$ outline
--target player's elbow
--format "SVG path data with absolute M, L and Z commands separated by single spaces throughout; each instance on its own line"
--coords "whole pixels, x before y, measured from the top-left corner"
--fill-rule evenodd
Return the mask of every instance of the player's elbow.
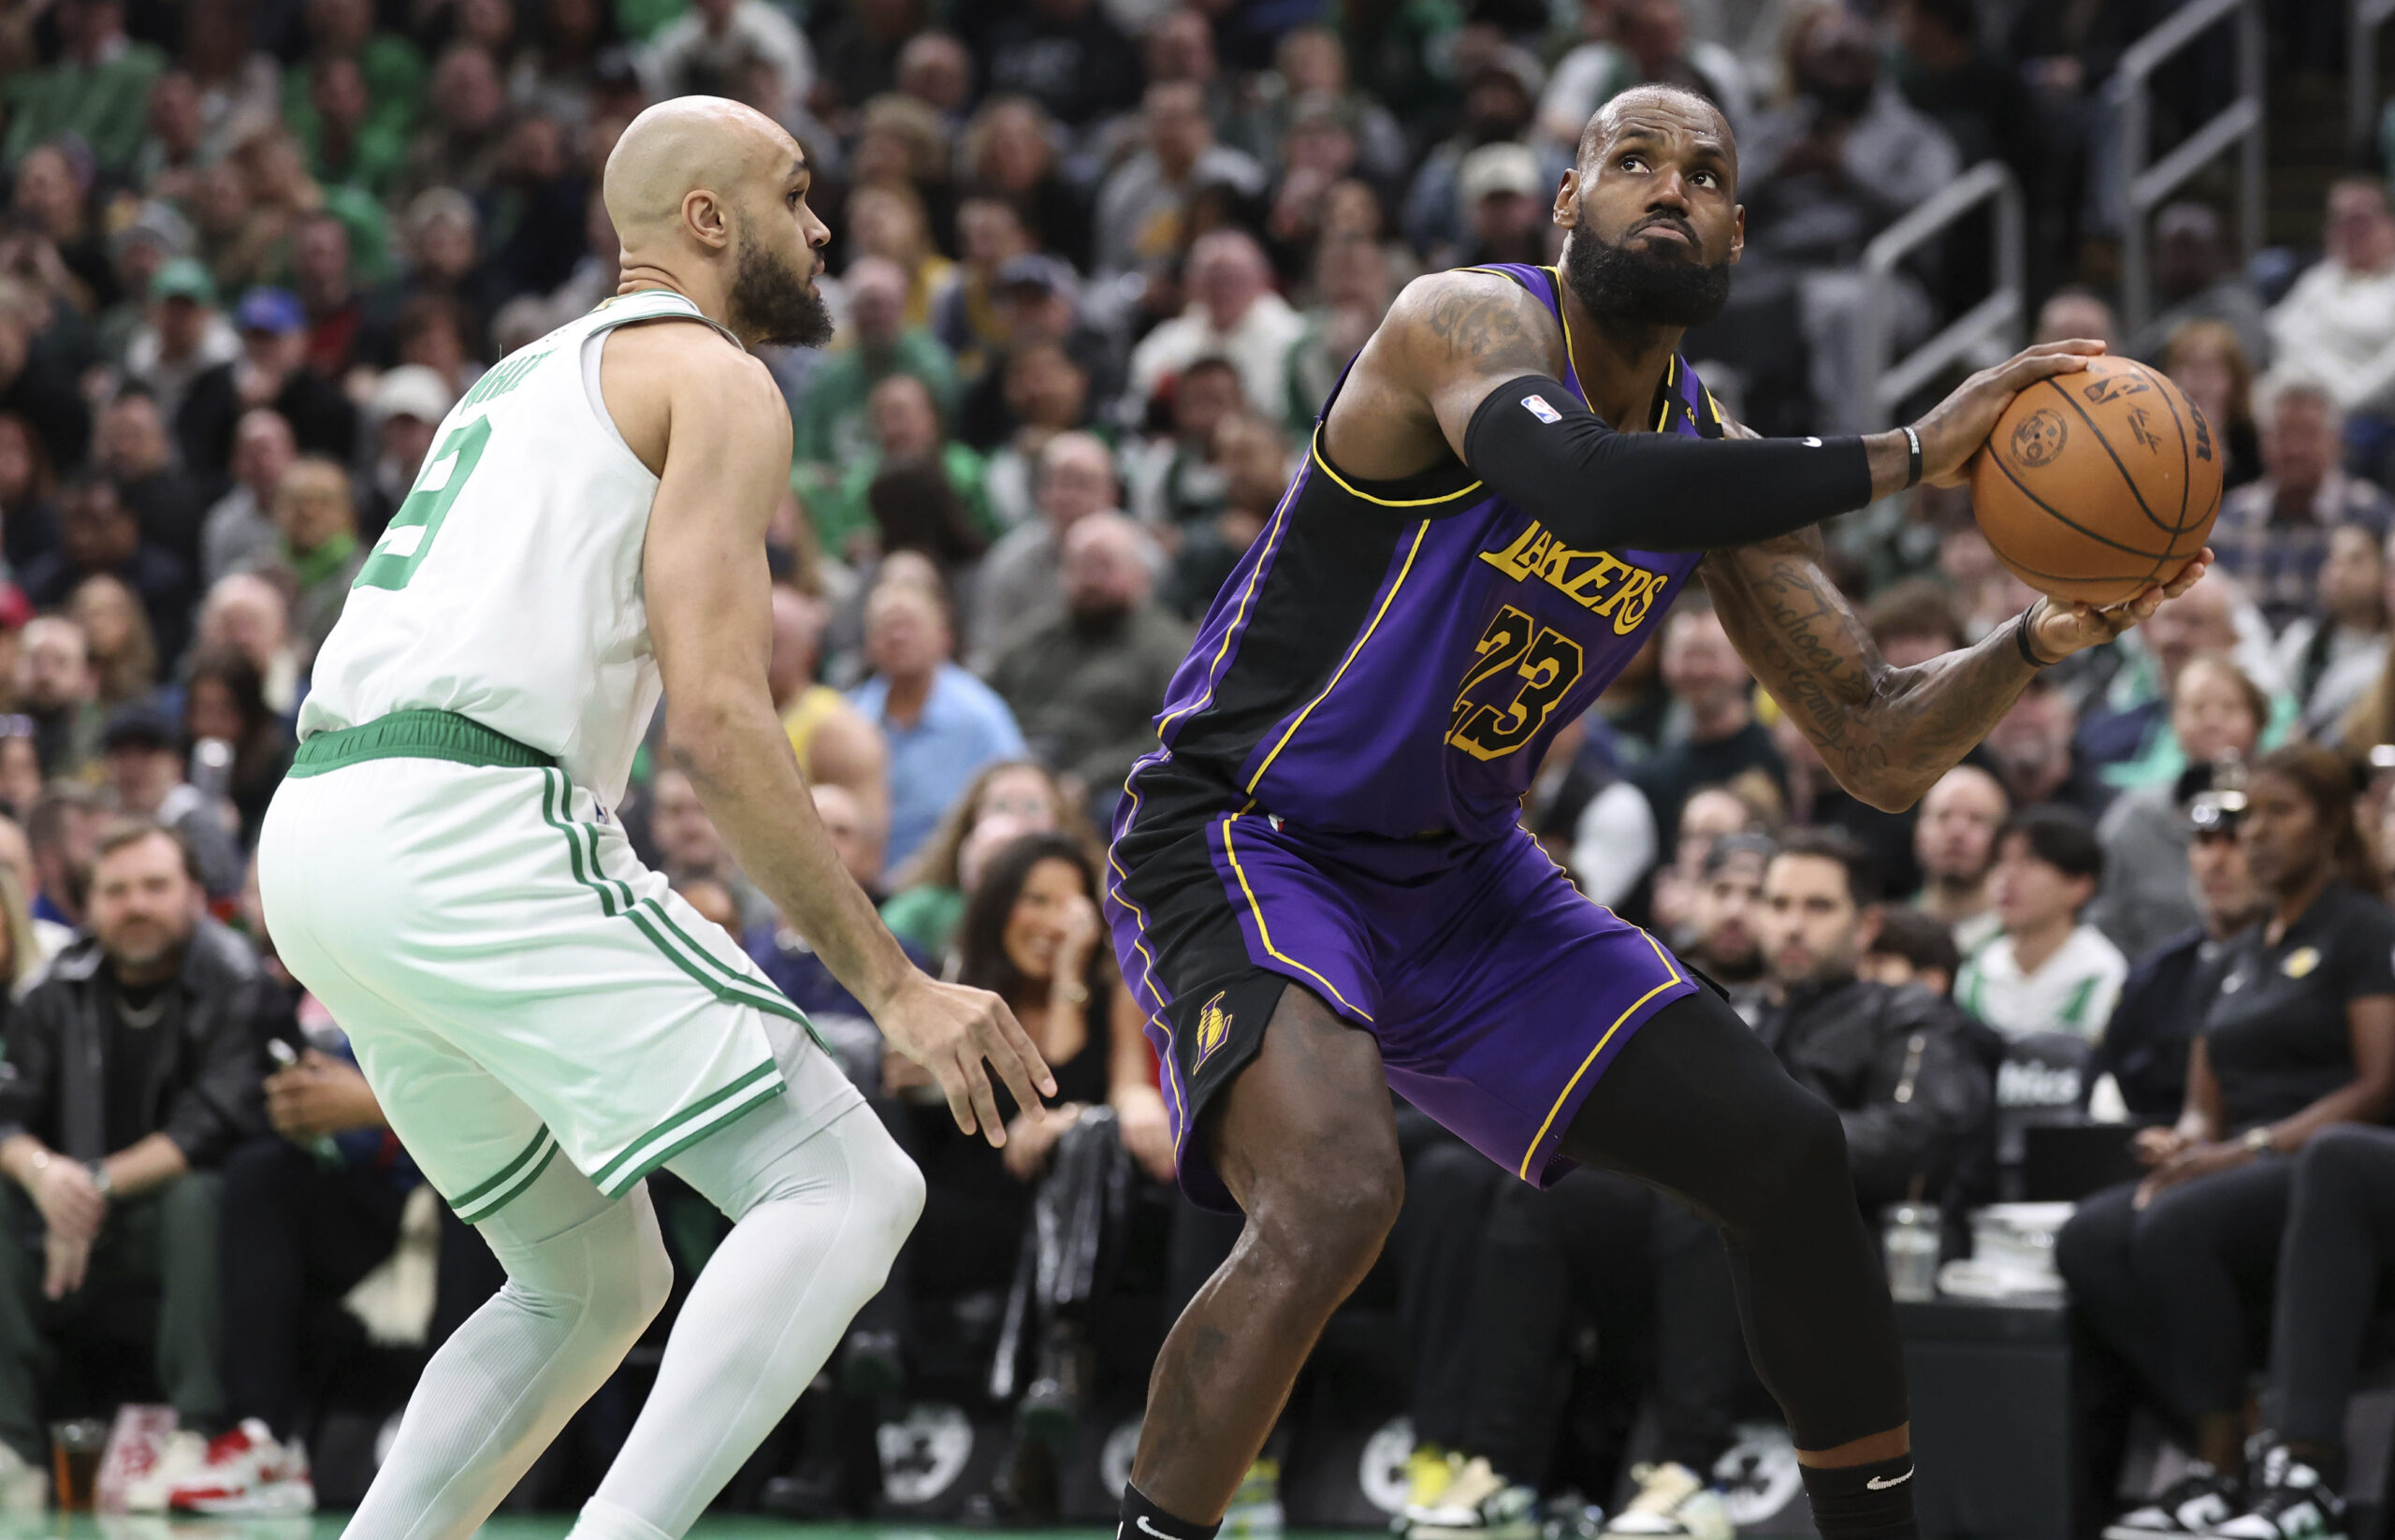
M 712 684 L 667 693 L 667 745 L 676 765 L 700 788 L 720 781 L 751 738 L 759 733 L 758 704 L 748 692 Z M 765 707 L 764 720 L 771 725 L 770 705 Z
M 1933 771 L 1924 774 L 1893 766 L 1881 766 L 1874 773 L 1865 774 L 1851 781 L 1842 774 L 1841 782 L 1849 792 L 1876 810 L 1890 814 L 1902 814 L 1912 808 L 1942 772 Z

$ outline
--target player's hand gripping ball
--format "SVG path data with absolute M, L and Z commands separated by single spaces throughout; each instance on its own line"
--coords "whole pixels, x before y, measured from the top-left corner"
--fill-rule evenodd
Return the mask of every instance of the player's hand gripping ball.
M 2173 383 L 2157 370 L 2126 358 L 2091 357 L 2085 369 L 2033 383 L 2012 400 L 1972 464 L 1971 484 L 1977 521 L 1997 558 L 2026 584 L 2056 598 L 2102 606 L 2122 603 L 2170 579 L 2203 549 L 2220 507 L 2226 450 L 2214 426 Z

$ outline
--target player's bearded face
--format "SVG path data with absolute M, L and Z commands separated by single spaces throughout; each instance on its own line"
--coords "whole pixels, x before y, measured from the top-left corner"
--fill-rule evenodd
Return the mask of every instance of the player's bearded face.
M 804 271 L 775 254 L 756 236 L 755 229 L 744 220 L 739 226 L 730 308 L 735 330 L 766 342 L 797 346 L 820 346 L 831 340 L 835 327 L 827 306 Z
M 1696 253 L 1664 242 L 1640 242 L 1633 234 L 1620 242 L 1608 242 L 1596 234 L 1584 200 L 1580 224 L 1571 233 L 1563 263 L 1566 280 L 1592 313 L 1638 324 L 1682 328 L 1704 326 L 1718 317 L 1726 303 L 1730 283 L 1730 262 L 1706 265 Z

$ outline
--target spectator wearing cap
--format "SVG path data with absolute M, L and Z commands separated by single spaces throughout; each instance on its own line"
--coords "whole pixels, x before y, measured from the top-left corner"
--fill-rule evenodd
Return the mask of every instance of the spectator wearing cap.
M 1459 265 L 1479 266 L 1506 263 L 1540 264 L 1545 261 L 1551 210 L 1536 153 L 1522 144 L 1501 142 L 1479 147 L 1463 159 L 1457 182 L 1462 222 L 1470 239 Z
M 394 196 L 402 202 L 433 188 L 450 188 L 480 196 L 494 186 L 500 167 L 507 128 L 506 94 L 497 65 L 488 51 L 473 41 L 452 42 L 433 69 L 427 98 L 431 119 L 418 130 L 394 186 Z
M 883 581 L 868 596 L 865 606 L 865 654 L 873 672 L 850 695 L 851 702 L 882 734 L 890 751 L 890 823 L 885 848 L 885 866 L 900 867 L 936 828 L 942 817 L 985 764 L 1026 754 L 1021 732 L 1000 696 L 953 661 L 954 632 L 940 596 L 920 582 Z
M 282 77 L 282 121 L 320 164 L 327 132 L 317 80 L 335 59 L 347 62 L 356 71 L 364 109 L 354 137 L 356 143 L 398 147 L 389 151 L 394 167 L 404 151 L 425 95 L 427 67 L 422 52 L 401 31 L 377 29 L 373 0 L 305 0 L 303 14 L 307 57 L 285 67 Z
M 1120 386 L 1121 369 L 1111 339 L 1081 318 L 1079 278 L 1066 261 L 1050 254 L 1031 253 L 1009 259 L 999 270 L 994 295 L 999 343 L 988 368 L 964 393 L 958 410 L 957 437 L 985 454 L 1008 443 L 1024 420 L 1008 399 L 1007 362 L 1025 349 L 1045 344 L 1061 345 L 1085 378 L 1091 401 L 1110 400 Z
M 1696 92 L 1720 106 L 1735 131 L 1746 123 L 1751 107 L 1742 69 L 1734 54 L 1720 44 L 1691 39 L 1684 0 L 1583 0 L 1580 9 L 1583 41 L 1557 62 L 1537 108 L 1539 136 L 1553 147 L 1576 156 L 1582 130 L 1598 108 L 1624 91 L 1641 84 L 1668 84 Z
M 2079 918 L 2098 889 L 2104 867 L 2103 850 L 2094 829 L 2083 817 L 2065 808 L 2034 806 L 2013 813 L 1998 833 L 1992 879 L 1993 903 L 2003 930 L 1965 961 L 1954 997 L 1972 1016 L 2009 1040 L 2044 1033 L 2065 1033 L 2095 1042 L 2110 1018 L 2128 966 L 2119 949 L 2099 931 Z
M 293 463 L 277 487 L 271 509 L 280 538 L 276 564 L 291 575 L 297 596 L 292 605 L 293 638 L 305 658 L 312 660 L 338 619 L 353 582 L 367 559 L 368 549 L 357 538 L 352 488 L 347 472 L 332 459 L 304 457 Z
M 1239 371 L 1227 359 L 1214 354 L 1193 360 L 1180 370 L 1172 384 L 1168 411 L 1169 431 L 1126 448 L 1123 460 L 1128 508 L 1147 527 L 1159 530 L 1198 525 L 1213 518 L 1223 509 L 1227 483 L 1215 451 L 1216 429 L 1225 420 L 1246 410 Z
M 809 376 L 794 418 L 794 459 L 825 467 L 843 466 L 872 447 L 868 403 L 874 388 L 891 374 L 911 374 L 927 385 L 943 414 L 953 409 L 957 394 L 954 365 L 945 347 L 927 331 L 905 326 L 907 277 L 893 262 L 869 256 L 852 263 L 844 276 L 849 310 L 849 345 L 825 356 Z
M 2253 393 L 2263 476 L 2226 494 L 2212 542 L 2221 569 L 2243 582 L 2274 630 L 2313 612 L 2319 570 L 2338 525 L 2360 523 L 2383 538 L 2395 519 L 2395 507 L 2375 485 L 2347 473 L 2341 465 L 2344 417 L 2329 385 L 2295 367 L 2281 367 L 2258 381 Z
M 19 577 L 27 597 L 39 608 L 62 606 L 83 579 L 103 573 L 116 577 L 141 600 L 161 656 L 179 659 L 189 634 L 190 616 L 196 594 L 188 571 L 173 555 L 142 540 L 139 522 L 110 478 L 87 471 L 68 479 L 60 493 L 60 540 L 58 548 L 33 562 Z
M 112 214 L 108 247 L 118 299 L 99 316 L 97 329 L 101 354 L 122 362 L 134 337 L 152 320 L 156 280 L 169 263 L 190 254 L 195 238 L 191 224 L 171 205 L 153 197 L 133 208 L 129 214 L 120 210 Z M 212 281 L 209 304 L 214 304 Z
M 1304 330 L 1304 320 L 1270 286 L 1270 271 L 1261 248 L 1243 231 L 1223 228 L 1201 237 L 1192 249 L 1187 269 L 1191 300 L 1183 313 L 1154 328 L 1132 352 L 1129 382 L 1136 399 L 1146 400 L 1164 381 L 1198 357 L 1223 355 L 1239 370 L 1245 400 L 1260 414 L 1276 422 L 1287 414 L 1288 357 Z
M 2156 217 L 2154 230 L 2156 291 L 2162 311 L 2129 337 L 2125 351 L 2132 357 L 2159 365 L 2175 332 L 2196 321 L 2217 321 L 2231 327 L 2252 369 L 2264 368 L 2271 359 L 2271 339 L 2266 310 L 2255 286 L 2241 271 L 2228 245 L 2219 213 L 2209 204 L 2189 200 L 2166 205 Z
M 181 734 L 176 723 L 158 706 L 143 704 L 120 707 L 108 718 L 101 740 L 101 761 L 105 784 L 121 813 L 147 819 L 175 832 L 189 846 L 204 890 L 211 899 L 238 894 L 242 879 L 242 860 L 233 839 L 234 816 L 228 804 L 194 787 L 187 781 Z
M 149 392 L 165 422 L 172 422 L 191 384 L 204 371 L 231 362 L 241 352 L 239 335 L 218 308 L 215 286 L 204 265 L 188 257 L 176 257 L 163 264 L 149 283 L 145 319 L 132 334 L 123 352 L 124 378 Z
M 1008 703 L 1035 757 L 1084 786 L 1097 821 L 1109 820 L 1132 762 L 1154 745 L 1154 719 L 1190 642 L 1190 628 L 1154 603 L 1154 579 L 1145 535 L 1120 513 L 1104 512 L 1078 520 L 1062 540 L 1058 602 L 1050 604 L 1053 617 L 1013 641 L 996 660 L 989 682 Z
M 1508 46 L 1494 50 L 1473 65 L 1464 80 L 1461 111 L 1451 133 L 1424 156 L 1406 190 L 1401 223 L 1406 240 L 1435 268 L 1462 251 L 1470 239 L 1459 186 L 1463 159 L 1484 145 L 1527 141 L 1544 77 L 1536 60 L 1520 49 Z M 1573 162 L 1570 156 L 1548 148 L 1542 160 L 1543 181 L 1551 191 Z
M 359 540 L 370 545 L 379 536 L 410 492 L 431 448 L 438 429 L 456 400 L 436 370 L 418 365 L 402 365 L 385 372 L 377 383 L 368 409 L 374 430 L 376 454 L 357 522 Z
M 786 14 L 764 0 L 696 0 L 691 7 L 658 33 L 636 57 L 641 81 L 652 100 L 696 94 L 732 94 L 731 84 L 744 61 L 753 56 L 769 62 L 779 83 L 783 98 L 768 115 L 780 119 L 801 110 L 815 84 L 815 65 L 806 36 Z
M 1191 196 L 1201 186 L 1220 183 L 1242 197 L 1259 196 L 1268 182 L 1262 167 L 1242 152 L 1217 142 L 1200 86 L 1189 81 L 1169 81 L 1149 86 L 1142 102 L 1140 147 L 1106 177 L 1099 189 L 1093 222 L 1096 270 L 1109 274 L 1137 270 L 1145 263 L 1177 254 L 1186 244 L 1185 213 Z
M 31 619 L 22 630 L 14 690 L 19 708 L 33 719 L 37 755 L 44 779 L 78 779 L 97 759 L 104 716 L 97 703 L 97 681 L 84 633 L 72 620 L 54 615 Z M 46 877 L 45 886 L 55 885 Z
M 231 464 L 232 487 L 210 506 L 202 527 L 200 574 L 203 584 L 211 588 L 228 573 L 249 568 L 271 555 L 277 538 L 270 514 L 274 489 L 298 453 L 289 424 L 271 407 L 258 407 L 243 413 L 237 426 Z
M 80 136 L 104 168 L 120 171 L 131 164 L 143 136 L 151 88 L 168 62 L 157 47 L 127 37 L 121 0 L 65 0 L 55 8 L 62 50 L 56 61 L 14 76 L 0 92 L 11 118 L 0 152 L 10 163 L 20 163 L 33 147 L 65 134 Z
M 174 420 L 185 467 L 196 474 L 221 476 L 228 472 L 237 427 L 242 414 L 259 407 L 272 407 L 289 425 L 300 451 L 345 458 L 354 451 L 356 434 L 356 410 L 337 385 L 306 369 L 306 316 L 298 298 L 287 290 L 256 287 L 244 296 L 235 313 L 241 339 L 240 356 L 196 376 Z
M 199 559 L 202 526 L 210 501 L 206 487 L 179 467 L 160 403 L 139 387 L 126 387 L 101 410 L 94 439 L 94 464 L 117 483 L 121 498 L 139 519 L 143 541 L 173 555 L 190 572 Z

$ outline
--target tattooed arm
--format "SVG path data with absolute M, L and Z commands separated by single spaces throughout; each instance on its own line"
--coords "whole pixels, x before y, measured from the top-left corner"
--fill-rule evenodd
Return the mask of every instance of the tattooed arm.
M 1822 569 L 1823 542 L 1816 530 L 1761 544 L 1710 554 L 1699 569 L 1730 638 L 1757 677 L 1815 746 L 1844 789 L 1886 812 L 1905 810 L 1980 741 L 2018 698 L 2035 671 L 2022 656 L 2012 622 L 2000 625 L 1978 644 L 1904 669 L 1888 664 L 1852 607 Z M 2040 597 L 2026 613 L 2031 647 L 2047 662 L 2115 637 L 2198 582 L 2212 558 L 2207 549 L 2170 582 L 2106 611 Z

